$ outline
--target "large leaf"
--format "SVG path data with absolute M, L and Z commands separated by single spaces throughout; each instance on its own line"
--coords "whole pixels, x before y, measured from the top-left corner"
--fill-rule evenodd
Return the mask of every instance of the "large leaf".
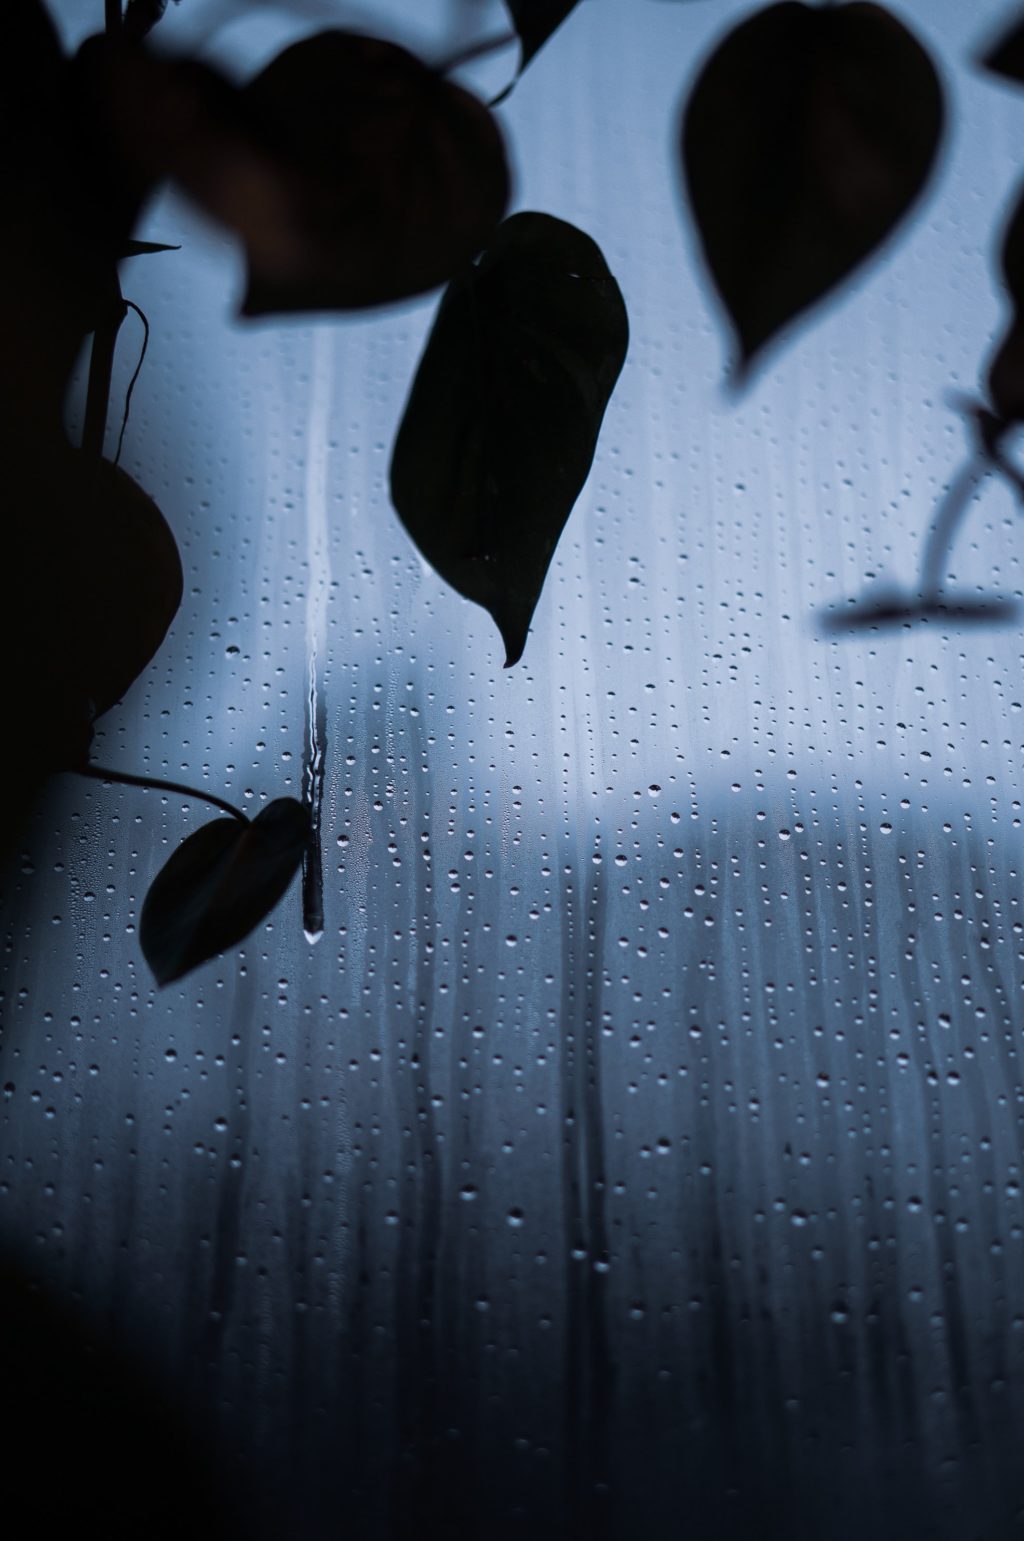
M 503 142 L 496 120 L 483 103 L 393 43 L 341 31 L 326 31 L 290 46 L 244 89 L 236 89 L 214 71 L 194 62 L 159 59 L 134 48 L 110 52 L 106 107 L 121 142 L 149 174 L 173 177 L 206 212 L 236 232 L 244 243 L 249 269 L 244 314 L 352 309 L 388 303 L 436 288 L 470 263 L 491 237 L 507 206 L 509 182 Z
M 289 797 L 272 801 L 252 822 L 231 818 L 218 819 L 189 836 L 166 863 L 151 886 L 140 916 L 140 941 L 146 958 L 161 986 L 179 978 L 207 960 L 243 940 L 282 898 L 300 865 L 309 830 L 309 814 L 304 805 Z
M 829 293 L 878 247 L 920 194 L 935 158 L 943 124 L 943 101 L 937 74 L 929 56 L 901 23 L 880 6 L 866 3 L 818 7 L 782 0 L 743 22 L 719 45 L 701 71 L 683 116 L 682 148 L 686 187 L 707 265 L 739 340 L 739 373 L 782 327 Z
M 19 447 L 27 434 L 60 430 L 66 386 L 94 308 L 97 266 L 91 240 L 92 216 L 82 217 L 81 190 L 90 170 L 79 153 L 80 135 L 70 131 L 69 69 L 47 11 L 37 0 L 9 0 L 3 15 L 3 45 L 0 49 L 0 141 L 3 145 L 5 215 L 0 252 L 0 334 L 4 337 L 0 366 L 0 433 L 8 433 Z
M 491 612 L 505 642 L 507 667 L 519 659 L 556 543 L 591 468 L 603 415 L 628 350 L 628 319 L 620 291 L 593 239 L 571 225 L 542 213 L 520 213 L 507 220 L 478 264 L 446 290 L 408 399 L 391 463 L 391 497 L 403 523 L 427 560 L 450 585 Z
M 155 654 L 179 606 L 182 594 L 182 571 L 175 541 L 157 506 L 125 472 L 107 462 L 92 462 L 59 442 L 41 447 L 36 457 L 7 455 L 0 522 L 0 650 L 5 676 L 5 708 L 19 740 L 32 745 L 32 761 L 41 773 L 80 764 L 88 747 L 89 723 L 119 700 Z

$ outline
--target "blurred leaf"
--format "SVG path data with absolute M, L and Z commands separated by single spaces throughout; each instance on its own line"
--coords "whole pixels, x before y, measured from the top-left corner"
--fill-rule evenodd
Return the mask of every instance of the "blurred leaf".
M 1013 302 L 1019 308 L 1024 308 L 1024 189 L 1021 189 L 1001 240 L 999 256 L 1001 274 Z
M 146 897 L 140 919 L 140 941 L 147 961 L 162 986 L 179 978 L 207 960 L 242 941 L 282 898 L 301 863 L 309 828 L 309 811 L 295 799 L 283 798 L 268 804 L 252 822 L 229 818 L 216 820 L 189 836 L 160 871 Z
M 627 353 L 628 321 L 622 295 L 597 245 L 583 232 L 544 213 L 519 213 L 505 222 L 475 268 L 452 283 L 444 295 L 406 406 L 391 463 L 391 497 L 400 518 L 426 559 L 459 593 L 485 607 L 497 623 L 507 650 L 506 667 L 519 659 L 556 543 L 590 470 L 604 412 Z
M 442 78 L 397 45 L 343 32 L 326 32 L 287 48 L 244 92 L 261 142 L 287 168 L 281 192 L 290 218 L 293 254 L 279 247 L 277 231 L 263 245 L 249 244 L 250 281 L 243 308 L 245 313 L 361 307 L 404 298 L 438 286 L 471 261 L 491 237 L 505 211 L 510 185 L 498 124 L 481 101 Z
M 726 36 L 701 71 L 683 116 L 682 152 L 689 199 L 710 273 L 738 337 L 740 374 L 780 328 L 830 292 L 878 247 L 922 191 L 942 136 L 943 106 L 940 84 L 930 57 L 899 21 L 878 5 L 866 3 L 819 7 L 784 0 L 748 18 Z
M 163 17 L 166 11 L 168 0 L 127 0 L 123 18 L 123 26 L 126 36 L 132 39 L 141 40 Z
M 80 452 L 55 442 L 32 457 L 7 456 L 0 530 L 0 662 L 4 671 L 5 710 L 30 749 L 37 774 L 81 764 L 88 750 L 92 720 L 118 702 L 155 654 L 181 602 L 182 570 L 174 539 L 156 505 L 124 471 L 104 461 L 90 463 Z
M 1024 17 L 1022 17 L 981 57 L 981 66 L 990 72 L 1018 84 L 1024 84 Z
M 1024 327 L 1016 316 L 999 343 L 988 367 L 987 386 L 990 401 L 1002 420 L 1017 423 L 1024 422 Z
M 249 264 L 244 314 L 352 309 L 392 302 L 435 288 L 467 265 L 490 239 L 505 210 L 510 186 L 500 129 L 483 103 L 392 43 L 331 30 L 290 46 L 244 89 L 238 90 L 206 66 L 120 49 L 110 72 L 106 99 L 122 144 L 151 176 L 170 175 L 203 209 L 242 238 Z
M 988 396 L 999 417 L 1007 422 L 1024 422 L 1024 322 L 1021 317 L 1024 306 L 1024 189 L 1018 195 L 1001 240 L 999 250 L 999 268 L 1011 300 L 1014 312 L 1008 327 L 999 341 L 988 367 L 987 378 Z

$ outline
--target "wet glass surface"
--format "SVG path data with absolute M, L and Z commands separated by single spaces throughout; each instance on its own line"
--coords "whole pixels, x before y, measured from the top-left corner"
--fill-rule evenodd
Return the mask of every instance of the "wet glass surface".
M 1020 625 L 928 623 L 830 632 L 821 617 L 913 578 L 932 511 L 970 446 L 951 393 L 972 393 L 1002 312 L 989 253 L 1017 180 L 1023 100 L 968 66 L 1003 7 L 917 0 L 899 8 L 942 61 L 954 119 L 941 168 L 915 221 L 735 402 L 722 393 L 723 336 L 681 212 L 673 155 L 681 90 L 739 5 L 593 0 L 554 38 L 502 110 L 517 173 L 516 205 L 570 218 L 599 241 L 629 305 L 633 340 L 589 480 L 559 547 L 521 664 L 508 672 L 490 619 L 443 587 L 411 546 L 387 505 L 389 449 L 435 300 L 320 326 L 234 323 L 241 268 L 231 243 L 170 197 L 155 205 L 143 235 L 184 248 L 133 266 L 124 283 L 154 329 L 125 444 L 124 464 L 165 510 L 184 555 L 186 597 L 167 643 L 97 738 L 99 762 L 203 786 L 248 808 L 322 781 L 322 921 L 312 875 L 288 897 L 242 946 L 158 992 L 137 944 L 140 903 L 159 866 L 208 811 L 164 795 L 61 778 L 37 808 L 4 893 L 0 1226 L 9 1250 L 166 1385 L 212 1444 L 243 1533 L 309 1538 L 374 1535 L 796 1537 L 1007 1538 L 1024 1518 L 1019 1451 L 1024 1385 L 1021 775 L 1024 679 Z M 1009 490 L 995 481 L 979 494 L 948 564 L 957 595 L 1021 597 L 1024 530 Z M 450 39 L 457 6 L 382 6 L 380 29 L 420 43 Z M 217 34 L 219 56 L 247 68 L 295 25 L 276 13 Z M 495 59 L 471 77 L 496 90 L 506 65 Z M 194 37 L 196 0 L 166 24 Z M 135 363 L 124 345 L 114 401 Z

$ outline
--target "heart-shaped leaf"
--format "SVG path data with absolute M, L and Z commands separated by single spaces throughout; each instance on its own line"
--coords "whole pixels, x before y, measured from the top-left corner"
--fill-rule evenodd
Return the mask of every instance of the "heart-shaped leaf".
M 148 892 L 140 918 L 140 941 L 146 958 L 160 986 L 176 980 L 209 959 L 242 941 L 282 898 L 301 863 L 310 825 L 307 807 L 290 797 L 272 801 L 252 822 L 231 818 L 218 819 L 189 836 L 161 869 Z
M 594 240 L 571 225 L 543 213 L 520 213 L 507 220 L 475 267 L 446 290 L 410 393 L 391 462 L 391 497 L 400 518 L 428 562 L 460 593 L 485 607 L 497 623 L 507 650 L 506 667 L 519 659 L 556 543 L 590 471 L 603 416 L 627 352 L 628 320 L 621 292 Z
M 1018 84 L 1024 84 L 1024 17 L 1021 17 L 1009 30 L 1001 35 L 996 43 L 982 56 L 981 63 L 983 68 L 992 73 Z
M 424 292 L 446 281 L 484 247 L 504 214 L 510 186 L 498 124 L 481 101 L 439 76 L 400 46 L 339 31 L 323 33 L 288 48 L 245 90 L 245 103 L 269 152 L 292 170 L 282 189 L 301 254 L 298 262 L 250 249 L 250 278 L 243 313 L 371 306 Z
M 935 159 L 944 119 L 940 80 L 928 55 L 900 22 L 878 4 L 860 3 L 817 7 L 784 0 L 744 21 L 719 45 L 701 71 L 683 116 L 682 153 L 688 195 L 710 273 L 738 337 L 741 374 L 777 331 L 831 291 L 878 247 L 920 194 Z
M 245 245 L 249 281 L 242 308 L 245 315 L 359 308 L 391 303 L 438 287 L 467 265 L 488 242 L 505 212 L 510 184 L 501 131 L 485 105 L 395 44 L 343 31 L 327 31 L 289 47 L 246 87 L 238 90 L 210 69 L 192 62 L 159 59 L 135 48 L 110 51 L 106 100 L 121 141 L 151 175 L 171 176 L 204 210 L 237 233 Z

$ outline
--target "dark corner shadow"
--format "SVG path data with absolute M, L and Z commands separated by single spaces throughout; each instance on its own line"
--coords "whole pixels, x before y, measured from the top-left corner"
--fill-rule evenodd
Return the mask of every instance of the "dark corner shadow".
M 144 1371 L 36 1278 L 6 1246 L 0 1245 L 0 1371 L 5 1413 L 4 1458 L 4 1513 L 18 1535 L 22 1522 L 40 1536 L 95 1536 L 179 1541 L 190 1534 L 242 1539 L 208 1457 L 188 1428 L 183 1410 L 157 1388 Z
M 849 804 L 777 839 L 749 800 L 723 792 L 676 832 L 686 876 L 651 906 L 673 937 L 624 981 L 622 876 L 586 844 L 554 882 L 552 1026 L 536 1023 L 550 1070 L 525 1063 L 521 1109 L 543 1099 L 545 1120 L 519 1114 L 524 1135 L 512 1157 L 501 1154 L 493 1106 L 471 1095 L 481 1022 L 496 1042 L 494 980 L 506 951 L 499 928 L 480 929 L 458 1001 L 437 994 L 434 953 L 410 942 L 408 991 L 389 1024 L 351 1013 L 345 1059 L 392 1033 L 404 1043 L 378 1096 L 362 1071 L 344 1080 L 353 1137 L 341 1181 L 324 1187 L 325 1150 L 283 1134 L 268 1155 L 296 1186 L 280 1236 L 258 1208 L 276 1190 L 245 1162 L 195 1189 L 170 1255 L 216 1224 L 230 1284 L 197 1270 L 175 1358 L 183 1406 L 201 1369 L 213 1419 L 239 1459 L 228 1475 L 233 1503 L 272 1488 L 289 1541 L 357 1538 L 566 1541 L 860 1541 L 961 1541 L 968 1534 L 994 1536 L 1024 1498 L 1017 1453 L 1021 1391 L 1012 1326 L 1016 1262 L 988 1255 L 989 1240 L 1014 1224 L 1006 1174 L 1021 1157 L 1015 901 L 1019 862 L 1009 839 L 992 843 L 938 807 L 874 835 Z M 134 1369 L 13 1272 L 3 1280 L 4 1382 L 18 1425 L 10 1466 L 57 1532 L 87 1515 L 100 1534 L 158 1536 L 234 1533 L 206 1521 L 210 1476 L 180 1420 Z M 366 902 L 369 934 L 389 935 L 400 904 L 431 938 L 434 899 L 422 857 L 399 872 L 386 862 Z M 135 1289 L 121 1304 L 138 1329 L 181 1296 L 181 1269 L 167 1269 L 157 1302 Z M 92 1308 L 110 1311 L 110 1265 L 82 1255 L 77 1283 Z M 528 1198 L 524 1224 L 510 1227 L 494 1174 L 513 1160 Z M 931 1072 L 943 1045 L 971 1045 L 956 1092 Z M 664 833 L 664 809 L 643 799 L 635 838 L 650 852 Z M 426 777 L 407 819 L 410 858 L 431 805 Z M 912 1212 L 894 1198 L 913 1160 L 922 1203 Z M 510 1088 L 511 1057 L 478 1083 L 491 1096 Z M 409 717 L 411 765 L 427 763 L 425 728 Z M 345 1262 L 334 1279 L 322 1264 L 344 1223 Z M 975 1125 L 987 1141 L 964 1167 L 961 1134 Z M 549 1166 L 530 1144 L 541 1128 L 556 1129 Z M 256 1080 L 241 1079 L 257 1121 L 268 1111 Z M 682 914 L 700 879 L 710 891 L 692 920 Z M 897 1065 L 894 1024 L 907 1036 L 908 1068 Z M 233 1028 L 209 1018 L 207 1040 Z M 641 1150 L 666 1135 L 667 1153 Z

